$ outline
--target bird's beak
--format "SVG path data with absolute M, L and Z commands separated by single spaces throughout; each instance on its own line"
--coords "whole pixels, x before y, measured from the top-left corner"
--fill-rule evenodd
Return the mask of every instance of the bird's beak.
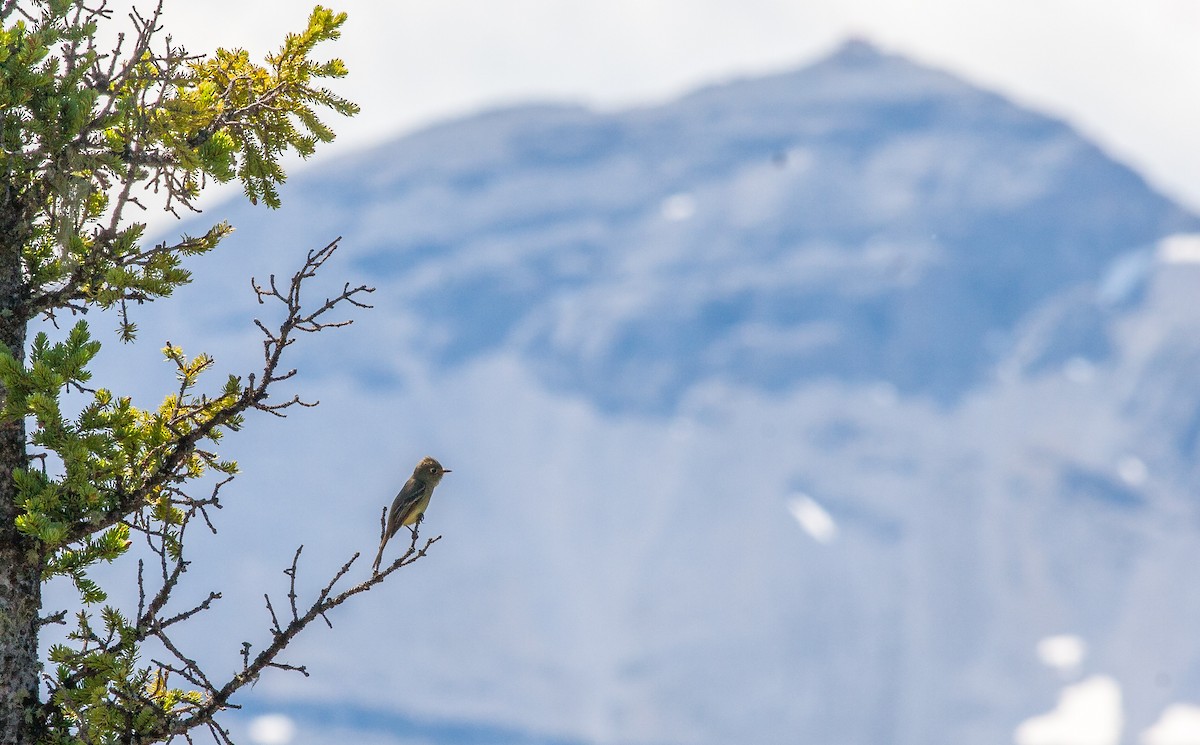
M 447 473 L 452 472 L 452 469 L 447 469 L 443 468 L 443 473 Z

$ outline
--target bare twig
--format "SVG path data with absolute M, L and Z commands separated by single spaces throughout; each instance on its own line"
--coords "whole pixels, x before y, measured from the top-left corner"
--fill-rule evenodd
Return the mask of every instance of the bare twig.
M 428 539 L 418 549 L 415 536 L 413 542 L 406 552 L 381 572 L 374 573 L 367 579 L 339 593 L 333 592 L 336 585 L 349 571 L 361 554 L 356 553 L 338 569 L 303 614 L 297 616 L 285 627 L 280 628 L 273 613 L 272 643 L 251 659 L 251 645 L 244 641 L 241 648 L 243 669 L 219 688 L 204 686 L 211 698 L 189 715 L 166 726 L 156 736 L 169 737 L 181 734 L 196 727 L 210 723 L 219 712 L 228 707 L 228 700 L 242 687 L 252 684 L 266 667 L 308 673 L 305 667 L 278 662 L 276 658 L 299 633 L 320 616 L 328 623 L 326 613 L 356 595 L 368 591 L 385 580 L 392 573 L 424 557 L 441 536 Z M 298 550 L 294 555 L 292 567 L 288 571 L 292 583 L 297 569 Z
M 293 376 L 296 371 L 279 372 L 284 350 L 294 342 L 293 333 L 298 330 L 310 332 L 346 326 L 351 320 L 325 321 L 327 314 L 344 304 L 362 308 L 372 307 L 358 298 L 375 290 L 365 285 L 351 287 L 347 283 L 338 295 L 326 299 L 315 311 L 306 311 L 301 304 L 301 290 L 305 281 L 314 277 L 318 269 L 326 263 L 338 247 L 339 237 L 320 249 L 309 251 L 304 265 L 293 275 L 286 293 L 279 291 L 272 275 L 269 291 L 254 283 L 260 304 L 270 297 L 284 304 L 286 313 L 278 327 L 272 330 L 259 320 L 254 321 L 265 334 L 263 367 L 261 373 L 247 375 L 247 384 L 236 399 L 214 410 L 210 408 L 208 418 L 175 437 L 165 453 L 157 452 L 148 455 L 158 464 L 145 468 L 148 474 L 140 483 L 121 494 L 115 507 L 99 519 L 74 525 L 67 542 L 72 542 L 122 521 L 129 513 L 141 511 L 150 495 L 176 481 L 200 443 L 219 428 L 232 426 L 245 411 L 254 409 L 285 417 L 283 410 L 295 405 L 312 406 L 317 404 L 301 401 L 297 395 L 277 404 L 266 404 L 273 386 Z
M 48 615 L 39 617 L 38 622 L 39 626 L 53 624 L 65 624 L 68 611 L 64 609 Z
M 288 596 L 291 608 L 293 621 L 298 618 L 297 607 L 296 603 L 297 597 L 295 586 L 297 574 L 297 566 L 298 560 L 303 549 L 303 545 L 300 545 L 295 552 L 290 568 L 283 571 L 290 579 Z
M 208 610 L 211 606 L 212 602 L 221 598 L 223 593 L 217 592 L 210 592 L 205 600 L 188 610 L 164 620 L 156 622 L 155 628 L 160 630 L 186 620 L 199 613 Z

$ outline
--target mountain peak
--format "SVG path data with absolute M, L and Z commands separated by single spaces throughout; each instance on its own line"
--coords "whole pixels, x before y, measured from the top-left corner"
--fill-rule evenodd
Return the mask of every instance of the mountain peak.
M 438 127 L 369 154 L 318 180 L 299 210 L 327 209 L 331 183 L 347 202 L 328 231 L 358 246 L 360 267 L 379 281 L 396 281 L 392 302 L 399 316 L 419 315 L 424 333 L 404 342 L 447 367 L 505 347 L 527 357 L 548 385 L 584 394 L 602 408 L 671 412 L 696 385 L 717 381 L 771 391 L 788 390 L 817 379 L 888 383 L 901 393 L 952 403 L 984 381 L 1027 315 L 1061 291 L 1099 281 L 1112 261 L 1171 232 L 1196 229 L 1197 221 L 1067 127 L 954 77 L 852 37 L 821 62 L 787 73 L 722 83 L 659 106 L 603 114 L 577 108 L 527 106 Z M 357 200 L 374 206 L 370 225 L 348 217 Z
M 865 37 L 850 36 L 827 58 L 831 61 L 854 64 L 875 63 L 887 56 L 881 49 Z

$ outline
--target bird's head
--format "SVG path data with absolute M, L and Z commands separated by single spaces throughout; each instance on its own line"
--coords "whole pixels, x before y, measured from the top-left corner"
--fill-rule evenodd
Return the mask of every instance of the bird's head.
M 445 473 L 452 471 L 443 467 L 436 459 L 427 456 L 420 461 L 414 471 L 414 478 L 434 484 L 439 482 Z

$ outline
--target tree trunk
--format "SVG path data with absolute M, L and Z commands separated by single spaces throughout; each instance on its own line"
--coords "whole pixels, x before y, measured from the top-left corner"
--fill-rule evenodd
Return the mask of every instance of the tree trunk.
M 41 602 L 40 561 L 30 540 L 18 533 L 14 523 L 18 513 L 12 473 L 27 464 L 25 422 L 20 419 L 10 422 L 0 422 L 0 745 L 33 742 L 31 716 L 38 699 L 38 618 Z M 29 235 L 29 227 L 17 198 L 0 198 L 0 260 L 0 341 L 19 359 L 23 359 L 27 322 L 25 305 L 29 290 L 22 275 L 21 262 L 22 246 Z

